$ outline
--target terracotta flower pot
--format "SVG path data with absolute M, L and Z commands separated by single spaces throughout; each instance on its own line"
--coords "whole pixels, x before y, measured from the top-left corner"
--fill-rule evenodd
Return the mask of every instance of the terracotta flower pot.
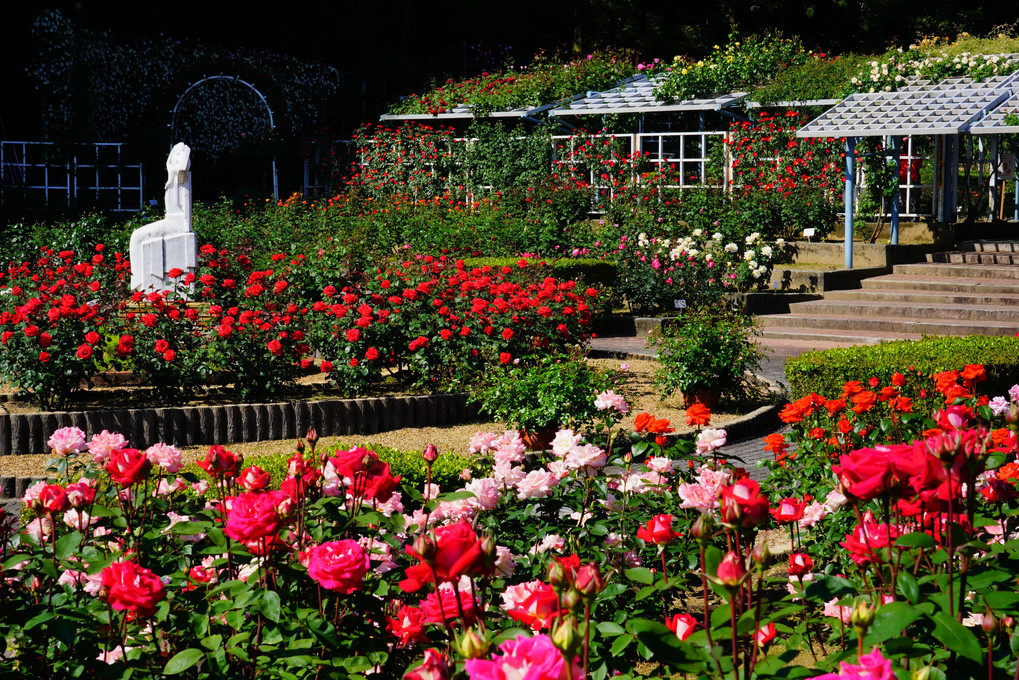
M 691 393 L 684 393 L 684 404 L 685 408 L 689 408 L 695 404 L 699 403 L 711 410 L 715 410 L 719 402 L 719 394 L 713 390 L 701 390 Z
M 555 432 L 552 428 L 547 428 L 536 431 L 532 431 L 525 429 L 520 430 L 520 435 L 522 440 L 529 451 L 543 451 L 549 449 L 555 436 Z

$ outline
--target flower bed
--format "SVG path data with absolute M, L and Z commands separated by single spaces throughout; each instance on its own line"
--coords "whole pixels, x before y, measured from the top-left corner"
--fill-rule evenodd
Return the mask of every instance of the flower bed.
M 216 369 L 230 368 L 239 400 L 264 401 L 313 365 L 311 357 L 318 351 L 325 359 L 317 366 L 349 394 L 360 394 L 387 369 L 412 382 L 445 389 L 464 383 L 487 367 L 535 351 L 560 351 L 587 341 L 597 290 L 569 281 L 520 275 L 530 266 L 523 258 L 512 266 L 471 268 L 443 257 L 422 256 L 381 266 L 364 275 L 332 267 L 323 250 L 316 258 L 274 256 L 275 268 L 257 270 L 247 256 L 203 246 L 197 275 L 171 271 L 176 287 L 165 293 L 127 295 L 125 278 L 130 265 L 119 254 L 109 258 L 101 245 L 89 261 L 79 263 L 72 252 L 46 251 L 41 259 L 10 268 L 0 285 L 8 293 L 0 299 L 0 374 L 50 408 L 61 403 L 103 368 L 130 368 L 145 384 L 157 386 L 164 403 L 187 397 Z
M 1016 663 L 1008 647 L 1019 605 L 1015 578 L 1015 428 L 1019 386 L 1007 397 L 978 397 L 983 368 L 970 365 L 931 382 L 943 403 L 932 419 L 915 412 L 905 390 L 929 388 L 914 377 L 896 374 L 889 385 L 849 383 L 840 397 L 806 396 L 784 409 L 797 450 L 779 435 L 766 442 L 779 459 L 764 486 L 722 460 L 726 433 L 710 428 L 710 412 L 698 404 L 686 418 L 701 429 L 694 441 L 670 441 L 671 422 L 641 413 L 631 433 L 612 427 L 625 402 L 599 394 L 604 423 L 587 433 L 559 432 L 548 457 L 528 458 L 516 434 L 478 433 L 469 450 L 489 462 L 487 477 L 465 474 L 462 488 L 441 489 L 429 482 L 407 487 L 369 450 L 316 452 L 314 436 L 301 444 L 279 489 L 266 487 L 266 476 L 217 445 L 200 464 L 208 480 L 181 471 L 172 446 L 135 451 L 107 432 L 88 443 L 74 430 L 57 431 L 49 442 L 58 457 L 86 447 L 93 461 L 83 469 L 59 458 L 52 478 L 26 493 L 24 519 L 6 530 L 0 632 L 16 669 L 46 676 L 146 673 L 200 678 L 255 674 L 284 677 L 502 677 L 511 672 L 546 678 L 654 675 L 796 677 L 891 677 L 909 667 L 939 677 L 1012 674 Z M 773 526 L 789 532 L 792 549 L 774 569 L 759 532 Z M 440 454 L 431 448 L 422 454 L 428 467 Z

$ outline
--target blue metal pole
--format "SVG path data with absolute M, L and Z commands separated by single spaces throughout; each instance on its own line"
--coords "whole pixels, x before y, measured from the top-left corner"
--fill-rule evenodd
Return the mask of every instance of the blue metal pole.
M 897 135 L 892 135 L 892 144 L 894 167 L 894 175 L 896 188 L 892 198 L 891 209 L 891 245 L 897 245 L 899 240 L 900 184 L 901 138 Z M 911 168 L 907 168 L 907 181 L 911 181 L 910 176 L 910 172 Z
M 846 137 L 846 154 L 845 158 L 846 164 L 845 193 L 844 199 L 845 207 L 845 225 L 844 232 L 845 268 L 853 269 L 853 244 L 855 181 L 855 148 L 857 140 L 855 137 Z

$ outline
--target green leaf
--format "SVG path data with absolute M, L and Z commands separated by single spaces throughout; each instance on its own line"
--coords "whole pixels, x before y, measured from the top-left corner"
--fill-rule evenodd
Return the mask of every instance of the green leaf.
M 983 596 L 986 605 L 993 610 L 1014 609 L 1019 603 L 1019 593 L 1004 591 L 984 591 Z
M 617 636 L 610 649 L 610 654 L 613 656 L 617 656 L 631 644 L 636 640 L 635 636 L 628 634 Z
M 918 547 L 928 549 L 935 547 L 936 543 L 933 537 L 924 532 L 912 532 L 899 537 L 895 542 L 895 546 L 908 548 L 913 547 Z
M 919 598 L 919 585 L 916 579 L 909 572 L 903 571 L 898 576 L 896 580 L 899 590 L 902 594 L 910 603 L 915 604 Z
M 82 538 L 82 534 L 77 531 L 73 531 L 56 540 L 55 553 L 57 560 L 63 560 L 67 558 L 81 542 Z
M 627 569 L 623 572 L 627 578 L 640 584 L 651 585 L 654 581 L 654 577 L 652 573 L 649 569 L 641 567 L 636 567 L 634 568 Z
M 607 621 L 597 624 L 596 628 L 603 636 L 617 636 L 624 633 L 625 629 L 621 626 L 615 623 Z
M 901 635 L 907 626 L 922 615 L 920 611 L 910 605 L 903 602 L 892 602 L 887 604 L 879 606 L 876 611 L 874 621 L 868 631 L 867 640 L 874 644 Z
M 281 606 L 279 594 L 274 591 L 267 590 L 261 599 L 260 604 L 260 608 L 264 616 L 271 621 L 277 623 L 279 622 L 281 613 Z
M 163 672 L 167 675 L 172 675 L 181 673 L 189 669 L 198 663 L 206 655 L 202 650 L 193 648 L 188 648 L 178 653 L 167 662 Z
M 977 638 L 972 631 L 963 626 L 945 611 L 939 611 L 932 616 L 935 626 L 933 634 L 946 648 L 955 651 L 960 655 L 979 663 L 982 659 L 982 648 Z

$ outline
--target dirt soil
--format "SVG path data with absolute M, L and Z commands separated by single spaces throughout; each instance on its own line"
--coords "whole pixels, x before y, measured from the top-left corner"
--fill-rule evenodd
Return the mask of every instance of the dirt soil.
M 658 364 L 650 360 L 588 359 L 589 363 L 600 369 L 614 371 L 618 377 L 616 392 L 624 396 L 630 405 L 630 411 L 619 424 L 623 429 L 632 429 L 635 415 L 648 411 L 658 418 L 668 418 L 678 433 L 691 430 L 685 423 L 685 411 L 680 394 L 661 401 L 652 381 Z M 505 429 L 504 424 L 493 422 L 479 422 L 471 424 L 443 427 L 407 428 L 374 434 L 322 438 L 320 446 L 367 442 L 381 444 L 402 450 L 422 450 L 429 443 L 435 444 L 440 451 L 465 453 L 470 439 L 478 431 L 499 431 Z M 0 476 L 40 476 L 44 474 L 48 455 L 16 456 L 0 456 Z M 292 442 L 274 441 L 231 444 L 228 448 L 248 458 L 293 450 Z M 305 398 L 337 396 L 327 388 L 323 378 L 317 375 L 304 378 L 296 391 Z M 719 427 L 765 404 L 763 401 L 720 410 L 712 415 L 711 427 Z M 137 390 L 120 388 L 104 390 L 110 394 L 107 401 L 97 400 L 95 407 L 115 408 L 123 400 L 130 400 L 131 406 L 137 408 Z M 183 450 L 185 461 L 193 461 L 205 456 L 208 446 L 187 448 Z M 393 384 L 369 396 L 406 393 L 399 385 Z M 29 405 L 8 401 L 0 405 L 12 412 L 16 408 L 33 408 Z

